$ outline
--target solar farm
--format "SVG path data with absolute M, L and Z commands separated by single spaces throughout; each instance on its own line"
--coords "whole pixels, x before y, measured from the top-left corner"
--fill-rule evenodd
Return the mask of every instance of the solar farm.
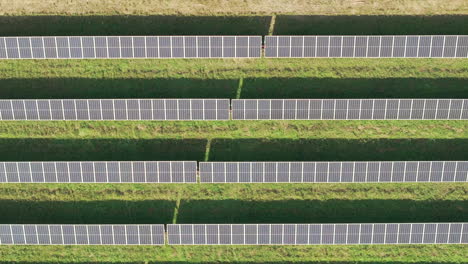
M 0 0 L 0 264 L 13 263 L 250 263 L 360 263 L 466 263 L 468 259 L 468 36 L 466 1 L 455 1 L 449 6 L 427 0 L 352 4 L 324 1 L 231 1 L 221 4 L 216 1 L 123 1 L 71 0 L 64 4 L 51 1 L 10 3 Z

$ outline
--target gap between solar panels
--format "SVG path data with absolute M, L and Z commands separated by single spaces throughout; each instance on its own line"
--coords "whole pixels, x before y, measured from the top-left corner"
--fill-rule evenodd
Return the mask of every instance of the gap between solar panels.
M 163 225 L 66 225 L 0 224 L 0 245 L 163 245 L 167 244 L 172 245 L 342 245 L 351 244 L 355 245 L 366 244 L 468 244 L 468 223 L 460 222 L 452 223 L 380 223 L 320 224 L 168 224 L 166 231 Z M 167 230 L 167 238 L 164 234 Z
M 104 161 L 61 162 L 0 162 L 0 183 L 193 183 L 327 183 L 378 183 L 421 182 L 468 182 L 468 161 L 377 161 L 365 162 L 361 161 L 353 162 L 200 162 L 198 171 L 196 161 Z
M 0 100 L 0 120 L 143 120 L 167 120 L 178 121 L 201 120 L 464 120 L 468 119 L 468 99 L 233 99 L 231 103 L 229 99 L 55 99 L 19 100 Z

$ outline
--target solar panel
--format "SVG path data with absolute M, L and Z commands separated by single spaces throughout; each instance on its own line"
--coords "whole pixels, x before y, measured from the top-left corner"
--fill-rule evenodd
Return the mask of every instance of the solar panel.
M 164 233 L 164 225 L 35 225 L 29 224 L 25 225 L 9 224 L 0 224 L 0 244 L 3 245 L 164 245 L 165 240 Z
M 441 58 L 468 58 L 468 35 L 439 35 L 427 36 L 422 36 L 265 36 L 265 57 L 272 58 L 317 58 L 321 57 L 332 58 Z
M 468 99 L 236 99 L 232 101 L 232 119 L 237 120 L 311 120 L 315 119 L 320 120 L 420 120 L 460 120 L 468 119 Z
M 200 175 L 202 183 L 349 183 L 382 182 L 468 182 L 468 161 L 384 161 L 380 162 L 200 162 Z
M 262 36 L 80 36 L 74 37 L 70 36 L 60 37 L 50 36 L 52 37 L 0 37 L 0 59 L 75 59 L 144 58 L 261 58 Z
M 172 224 L 168 225 L 168 244 L 173 245 L 330 245 L 353 244 L 468 244 L 468 223 L 412 223 L 366 224 L 361 224 Z
M 197 183 L 197 163 L 194 161 L 118 161 L 88 162 L 0 162 L 0 183 Z
M 228 99 L 62 99 L 51 100 L 43 99 L 37 100 L 0 100 L 0 120 L 228 120 L 229 116 L 230 104 Z

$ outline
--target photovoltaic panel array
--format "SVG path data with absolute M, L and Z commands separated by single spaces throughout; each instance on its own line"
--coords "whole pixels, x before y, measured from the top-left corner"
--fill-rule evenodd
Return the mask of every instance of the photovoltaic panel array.
M 0 120 L 229 120 L 229 99 L 77 99 L 51 100 L 42 99 L 38 100 L 0 100 Z
M 0 224 L 0 244 L 3 245 L 164 245 L 165 240 L 164 233 L 164 225 L 32 225 Z
M 272 119 L 293 120 L 381 120 L 387 119 L 410 120 L 414 119 L 435 120 L 453 120 L 468 119 L 468 99 L 237 99 L 232 101 L 232 118 L 235 120 L 268 120 Z
M 129 58 L 261 58 L 262 36 L 49 36 L 44 37 L 0 37 L 0 59 L 72 59 Z M 265 57 L 275 57 L 279 58 L 294 57 L 302 58 L 311 57 L 366 57 L 371 58 L 392 57 L 419 58 L 423 57 L 468 58 L 468 35 L 440 35 L 428 36 L 421 36 L 265 36 Z
M 252 58 L 261 57 L 262 36 L 77 36 L 51 37 L 0 37 L 0 59 L 99 59 L 122 58 Z
M 468 58 L 468 35 L 435 35 L 433 36 L 266 36 L 265 43 L 265 57 L 272 58 L 311 58 L 320 57 L 339 58 L 343 57 L 350 58 L 439 58 Z
M 200 175 L 202 183 L 314 183 L 318 182 L 327 183 L 376 182 L 468 182 L 468 161 L 400 161 L 394 162 L 387 161 L 383 162 L 200 162 Z
M 0 162 L 0 182 L 7 183 L 113 183 L 197 183 L 197 163 L 194 161 L 112 161 L 110 162 Z
M 407 224 L 192 224 L 168 225 L 168 243 L 172 245 L 311 245 L 366 244 L 468 244 L 468 223 L 409 223 Z

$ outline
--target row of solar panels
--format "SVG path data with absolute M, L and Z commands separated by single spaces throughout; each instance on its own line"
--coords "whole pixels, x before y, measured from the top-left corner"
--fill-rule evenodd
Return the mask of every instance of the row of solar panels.
M 258 58 L 262 56 L 262 36 L 56 36 L 49 37 L 0 37 L 0 59 L 88 59 L 111 58 Z M 374 58 L 421 58 L 425 57 L 462 58 L 468 58 L 468 35 L 454 35 L 412 36 L 265 36 L 265 58 L 303 58 L 322 57 L 339 58 L 343 57 Z
M 234 99 L 231 106 L 229 99 L 53 99 L 19 100 L 0 100 L 0 120 L 227 120 L 231 119 L 236 120 L 386 120 L 455 120 L 468 119 L 468 99 Z
M 172 245 L 331 245 L 354 244 L 468 244 L 468 223 L 410 223 L 370 224 L 363 224 L 168 224 L 167 229 L 167 244 Z M 0 245 L 141 245 L 165 245 L 166 239 L 164 225 L 13 225 L 1 224 L 0 229 Z
M 122 58 L 256 58 L 261 57 L 262 36 L 256 36 L 86 36 L 66 37 L 10 37 L 0 38 L 0 59 L 99 59 Z
M 266 36 L 265 41 L 265 57 L 274 58 L 311 58 L 320 57 L 343 58 L 341 57 L 351 58 L 355 57 L 360 58 L 436 58 L 440 57 L 447 58 L 468 58 L 468 35 L 453 36 L 434 35 L 434 36 Z
M 402 182 L 468 182 L 468 161 L 384 161 L 382 162 L 200 162 L 200 169 L 199 174 L 201 183 L 331 183 Z M 163 183 L 198 183 L 197 161 L 117 161 L 103 162 L 0 162 L 0 182 L 5 183 Z

